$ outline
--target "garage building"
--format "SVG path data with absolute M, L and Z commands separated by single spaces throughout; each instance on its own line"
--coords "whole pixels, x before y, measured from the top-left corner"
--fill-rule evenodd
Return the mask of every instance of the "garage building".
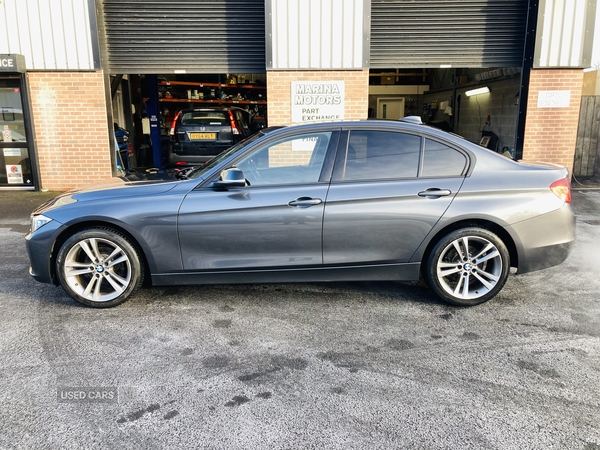
M 172 122 L 179 109 L 224 106 L 246 109 L 256 128 L 310 120 L 390 118 L 418 115 L 427 124 L 452 131 L 511 158 L 551 161 L 572 169 L 584 71 L 590 64 L 596 1 L 510 0 L 276 0 L 230 0 L 165 2 L 157 0 L 4 0 L 0 5 L 0 56 L 0 92 L 3 162 L 0 166 L 0 188 L 62 190 L 106 181 L 124 172 L 165 166 Z

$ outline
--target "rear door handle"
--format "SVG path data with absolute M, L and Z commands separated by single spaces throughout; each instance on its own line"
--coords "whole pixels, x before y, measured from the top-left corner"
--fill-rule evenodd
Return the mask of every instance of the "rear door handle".
M 419 191 L 418 196 L 422 197 L 431 198 L 438 198 L 442 196 L 446 196 L 451 195 L 451 191 L 447 189 L 431 188 L 430 188 L 420 192 Z
M 322 199 L 315 199 L 308 197 L 301 197 L 289 202 L 288 204 L 289 206 L 304 207 L 308 207 L 322 203 Z

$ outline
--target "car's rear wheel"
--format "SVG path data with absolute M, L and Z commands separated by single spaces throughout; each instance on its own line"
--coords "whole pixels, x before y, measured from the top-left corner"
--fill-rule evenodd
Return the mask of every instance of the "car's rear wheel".
M 493 298 L 503 287 L 508 277 L 510 268 L 510 259 L 508 249 L 501 239 L 489 230 L 475 227 L 470 227 L 453 231 L 441 239 L 433 248 L 428 259 L 424 274 L 428 285 L 437 295 L 450 304 L 465 306 L 480 304 Z
M 126 301 L 135 289 L 141 285 L 143 280 L 143 268 L 136 248 L 125 236 L 111 229 L 99 228 L 94 228 L 77 232 L 66 241 L 59 250 L 56 263 L 58 278 L 65 291 L 74 299 L 88 306 L 102 308 L 115 306 Z

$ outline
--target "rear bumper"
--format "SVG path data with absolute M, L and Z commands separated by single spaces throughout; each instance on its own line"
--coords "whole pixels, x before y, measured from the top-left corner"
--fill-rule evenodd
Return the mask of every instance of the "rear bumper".
M 211 159 L 224 151 L 234 144 L 231 142 L 226 142 L 222 143 L 218 142 L 204 143 L 180 142 L 173 143 L 173 145 L 169 154 L 169 164 L 174 165 L 184 162 L 188 165 L 193 164 L 203 163 Z
M 575 228 L 576 220 L 570 204 L 565 204 L 562 208 L 547 214 L 514 224 L 505 228 L 514 238 L 518 253 L 518 264 L 517 273 L 523 273 L 530 272 L 558 265 L 565 261 L 572 250 L 575 240 Z
M 212 158 L 217 155 L 200 156 L 190 155 L 181 155 L 173 153 L 170 153 L 168 162 L 169 166 L 190 165 L 195 165 L 204 163 Z

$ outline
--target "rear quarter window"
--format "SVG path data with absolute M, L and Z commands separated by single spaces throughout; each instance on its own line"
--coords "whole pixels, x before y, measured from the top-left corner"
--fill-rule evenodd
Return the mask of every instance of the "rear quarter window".
M 421 177 L 455 177 L 462 176 L 464 172 L 467 163 L 467 159 L 465 155 L 451 147 L 440 142 L 429 139 L 425 139 L 424 156 Z

